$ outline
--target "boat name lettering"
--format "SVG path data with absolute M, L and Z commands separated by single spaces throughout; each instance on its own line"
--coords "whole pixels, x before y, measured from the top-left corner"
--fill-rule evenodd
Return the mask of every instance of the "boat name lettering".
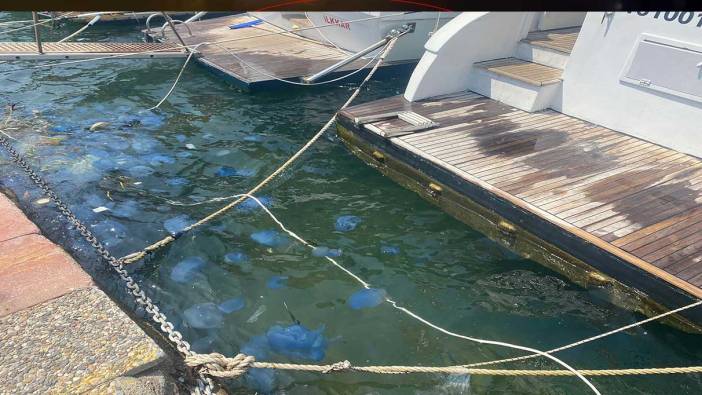
M 350 24 L 337 18 L 325 15 L 323 17 L 325 23 L 338 26 L 347 30 L 350 30 Z
M 695 14 L 695 12 L 689 11 L 669 11 L 665 12 L 661 11 L 654 12 L 644 11 L 635 12 L 638 16 L 651 16 L 655 19 L 661 19 L 670 22 L 677 22 L 684 25 L 689 24 L 696 18 L 696 27 L 702 27 L 702 13 Z M 634 11 L 628 11 L 629 15 L 630 14 L 634 13 Z

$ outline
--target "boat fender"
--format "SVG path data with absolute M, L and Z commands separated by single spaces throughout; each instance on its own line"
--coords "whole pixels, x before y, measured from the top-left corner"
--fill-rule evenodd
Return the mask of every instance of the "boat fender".
M 375 149 L 372 153 L 372 157 L 377 160 L 377 161 L 382 163 L 383 162 L 385 161 L 385 157 L 384 157 L 383 153 L 380 152 L 376 150 Z

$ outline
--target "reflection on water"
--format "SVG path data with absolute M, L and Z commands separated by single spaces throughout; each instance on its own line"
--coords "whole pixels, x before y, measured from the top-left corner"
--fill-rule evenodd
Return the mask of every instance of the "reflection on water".
M 642 317 L 612 306 L 599 290 L 585 290 L 535 263 L 519 257 L 440 211 L 358 161 L 330 134 L 263 192 L 264 201 L 288 227 L 321 247 L 311 251 L 285 236 L 262 210 L 248 203 L 189 234 L 130 269 L 198 352 L 216 351 L 230 355 L 242 350 L 269 361 L 348 361 L 360 364 L 460 364 L 519 354 L 444 336 L 378 301 L 385 294 L 451 331 L 548 349 L 626 324 Z M 184 227 L 225 203 L 179 206 L 171 202 L 192 203 L 245 191 L 276 168 L 329 118 L 353 90 L 353 84 L 248 94 L 237 91 L 198 66 L 189 67 L 173 95 L 160 111 L 145 111 L 165 94 L 182 64 L 177 60 L 116 60 L 2 74 L 0 90 L 4 103 L 17 103 L 11 132 L 21 150 L 116 257 L 129 253 Z M 248 393 L 251 389 L 290 394 L 379 394 L 588 393 L 581 382 L 571 378 L 520 378 L 429 375 L 403 376 L 327 375 L 259 370 L 231 384 L 234 392 Z M 702 353 L 698 338 L 655 323 L 560 354 L 564 360 L 578 368 L 610 368 L 697 365 Z M 1 155 L 2 187 L 13 191 L 45 231 L 71 251 L 114 297 L 131 306 L 120 285 L 73 230 L 67 228 L 51 204 L 36 202 L 42 195 Z M 594 378 L 603 393 L 698 393 L 701 386 L 698 376 Z M 91 39 L 131 41 L 140 38 L 135 28 L 97 26 L 84 36 Z M 401 93 L 404 78 L 373 81 L 360 97 L 364 101 Z M 372 284 L 374 291 L 365 290 L 323 258 L 330 255 Z M 79 27 L 73 23 L 50 33 L 60 38 Z M 514 366 L 554 367 L 541 359 Z M 91 133 L 91 124 L 107 121 L 110 126 Z M 31 34 L 20 32 L 13 39 L 31 40 Z M 23 19 L 27 14 L 19 13 L 0 17 Z M 4 63 L 0 72 L 18 66 Z

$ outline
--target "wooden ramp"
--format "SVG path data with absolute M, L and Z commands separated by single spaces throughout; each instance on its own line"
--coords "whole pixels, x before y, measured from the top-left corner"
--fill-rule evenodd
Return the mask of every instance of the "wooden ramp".
M 257 25 L 238 29 L 230 29 L 229 26 L 257 20 L 247 15 L 239 15 L 208 19 L 187 24 L 190 30 L 181 25 L 176 25 L 178 33 L 189 46 L 205 42 L 217 42 L 225 40 L 233 40 L 224 43 L 198 46 L 198 51 L 201 55 L 197 60 L 201 63 L 229 77 L 240 86 L 249 89 L 284 86 L 286 84 L 275 79 L 284 79 L 299 82 L 301 78 L 315 73 L 348 57 L 351 53 L 291 33 L 287 33 L 282 29 L 264 22 Z M 363 67 L 367 64 L 369 60 L 359 59 L 339 69 L 327 78 L 338 76 Z M 171 43 L 179 42 L 171 30 L 165 29 L 165 41 Z M 257 37 L 268 33 L 283 33 Z
M 174 48 L 173 44 L 159 43 L 132 43 L 110 42 L 48 42 L 42 43 L 43 53 L 39 53 L 35 42 L 0 42 L 0 60 L 44 60 L 67 59 L 84 59 L 114 55 L 120 55 L 119 58 L 162 58 L 183 57 L 188 54 L 181 48 Z
M 702 160 L 646 141 L 550 110 L 528 113 L 470 92 L 411 103 L 398 96 L 351 107 L 340 113 L 339 124 L 364 140 L 444 184 L 450 186 L 474 201 L 626 285 L 639 289 L 664 306 L 678 307 L 693 298 L 702 298 Z M 382 131 L 400 128 L 408 124 L 398 118 L 374 122 L 370 125 L 358 125 L 353 120 L 394 111 L 410 111 L 439 124 L 433 128 L 389 138 L 382 137 Z M 702 313 L 697 312 L 697 322 L 702 324 Z

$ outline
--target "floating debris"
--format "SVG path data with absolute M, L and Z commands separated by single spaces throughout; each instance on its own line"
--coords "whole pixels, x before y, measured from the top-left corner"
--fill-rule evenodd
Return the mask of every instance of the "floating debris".
M 109 126 L 111 124 L 108 122 L 97 122 L 90 126 L 89 130 L 92 132 L 103 129 Z
M 277 276 L 272 276 L 267 282 L 267 287 L 271 289 L 279 289 L 284 288 L 287 286 L 286 281 L 290 278 L 286 276 L 279 276 L 275 275 Z
M 94 208 L 91 210 L 95 213 L 99 213 L 110 210 L 110 209 L 104 206 L 101 206 Z
M 265 305 L 261 305 L 246 321 L 246 323 L 253 323 L 257 321 L 258 319 L 267 309 Z
M 234 251 L 226 254 L 225 253 L 224 259 L 226 263 L 233 264 L 238 264 L 243 263 L 249 260 L 249 259 L 248 255 L 240 251 Z
M 289 244 L 289 240 L 288 237 L 275 230 L 263 230 L 251 234 L 251 239 L 256 242 L 262 245 L 270 247 L 280 247 Z
M 368 289 L 363 289 L 351 295 L 347 301 L 347 303 L 351 308 L 356 310 L 360 309 L 376 307 L 383 302 L 387 294 L 385 290 L 381 289 L 370 288 Z
M 359 217 L 351 215 L 344 215 L 337 218 L 335 222 L 335 228 L 337 231 L 346 232 L 354 230 L 362 221 Z
M 164 221 L 164 227 L 171 235 L 175 235 L 183 230 L 193 222 L 186 214 L 182 214 Z
M 41 199 L 37 199 L 34 203 L 37 205 L 43 205 L 49 203 L 51 200 L 48 198 L 39 198 Z
M 185 143 L 185 147 L 190 150 L 195 150 L 196 148 L 196 146 L 195 145 L 191 143 L 187 143 L 186 145 Z
M 223 322 L 223 314 L 216 304 L 209 302 L 194 305 L 184 311 L 184 317 L 189 326 L 200 329 L 207 329 L 220 327 Z
M 238 297 L 227 300 L 223 302 L 218 305 L 219 310 L 226 314 L 232 313 L 233 312 L 238 311 L 244 308 L 246 304 L 244 297 Z
M 340 249 L 331 249 L 327 247 L 321 246 L 317 246 L 319 247 L 315 247 L 312 251 L 312 255 L 316 257 L 338 257 L 342 256 L 342 250 Z
M 381 246 L 380 250 L 381 254 L 394 256 L 399 254 L 400 252 L 400 248 L 396 246 L 386 245 L 382 246 Z
M 278 325 L 273 326 L 267 331 L 266 336 L 269 345 L 272 351 L 295 359 L 320 361 L 324 358 L 327 344 L 323 334 L 324 326 L 312 331 L 299 324 L 295 324 L 285 327 Z
M 200 269 L 204 267 L 206 263 L 202 258 L 196 256 L 192 256 L 184 259 L 174 266 L 171 271 L 170 278 L 174 281 L 181 283 L 187 283 L 192 281 L 199 273 Z

